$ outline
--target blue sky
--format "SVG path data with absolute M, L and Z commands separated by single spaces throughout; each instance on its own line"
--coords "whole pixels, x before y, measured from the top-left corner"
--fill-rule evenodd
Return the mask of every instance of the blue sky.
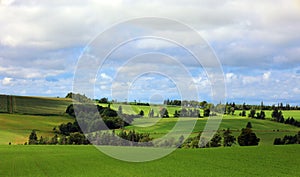
M 296 0 L 256 1 L 200 1 L 196 0 L 177 2 L 168 0 L 146 1 L 116 0 L 100 2 L 95 0 L 81 1 L 38 1 L 32 0 L 26 1 L 0 0 L 0 94 L 29 95 L 56 96 L 62 97 L 72 90 L 74 75 L 78 61 L 87 44 L 104 31 L 114 25 L 129 19 L 152 16 L 172 19 L 188 25 L 196 31 L 204 38 L 214 51 L 222 66 L 227 90 L 227 100 L 239 103 L 245 102 L 258 104 L 262 101 L 268 104 L 280 102 L 300 105 L 300 2 Z M 136 40 L 121 47 L 110 56 L 95 76 L 94 80 L 88 81 L 95 84 L 95 97 L 108 97 L 122 101 L 126 99 L 156 102 L 168 98 L 180 99 L 180 92 L 189 92 L 189 85 L 195 85 L 199 91 L 198 100 L 210 100 L 211 91 L 210 82 L 205 72 L 205 68 L 197 65 L 189 54 L 169 42 L 157 40 Z M 150 55 L 142 57 L 140 62 L 136 62 L 126 65 L 125 59 L 143 53 L 156 52 L 164 55 L 154 57 Z M 172 65 L 166 55 L 177 60 L 189 71 L 190 75 L 185 77 L 180 77 L 178 68 Z M 158 73 L 145 73 L 137 78 L 134 74 L 140 73 L 154 66 L 158 66 L 164 72 Z M 186 32 L 170 27 L 165 34 L 179 34 L 184 37 Z M 186 41 L 188 45 L 197 45 L 197 41 L 189 37 Z M 187 89 L 177 89 L 180 83 L 184 83 Z M 173 76 L 178 75 L 176 83 L 169 76 L 173 72 Z M 127 80 L 130 76 L 137 79 L 133 81 Z

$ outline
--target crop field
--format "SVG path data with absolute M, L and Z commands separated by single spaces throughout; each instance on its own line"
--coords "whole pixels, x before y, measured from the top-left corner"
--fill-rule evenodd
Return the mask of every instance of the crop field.
M 39 137 L 40 136 L 46 137 L 50 137 L 54 136 L 53 130 L 52 132 L 53 127 L 60 125 L 62 123 L 72 122 L 75 120 L 66 116 L 45 116 L 29 115 L 7 114 L 0 114 L 0 144 L 7 144 L 10 142 L 13 144 L 24 144 L 28 139 L 29 134 L 32 130 L 36 130 Z
M 194 149 L 179 149 L 164 158 L 149 162 L 137 163 L 126 162 L 114 159 L 105 155 L 92 146 L 28 146 L 0 146 L 1 161 L 0 162 L 0 176 L 10 177 L 11 176 L 51 176 L 61 177 L 72 176 L 131 176 L 190 176 L 300 176 L 299 164 L 300 160 L 299 146 L 295 145 L 263 147 L 244 147 L 222 148 Z M 137 150 L 143 150 L 143 148 L 137 148 Z
M 9 113 L 27 114 L 32 115 L 64 115 L 65 113 L 66 107 L 72 103 L 72 99 L 60 98 L 38 97 L 13 96 L 1 95 L 0 96 L 0 112 Z

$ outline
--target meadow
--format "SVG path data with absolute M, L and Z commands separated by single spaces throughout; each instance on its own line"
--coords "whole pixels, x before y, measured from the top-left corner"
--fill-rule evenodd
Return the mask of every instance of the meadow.
M 195 149 L 179 149 L 165 157 L 154 161 L 140 163 L 126 162 L 114 159 L 105 155 L 92 146 L 38 146 L 27 146 L 21 145 L 19 146 L 0 146 L 1 161 L 0 162 L 0 176 L 10 177 L 11 176 L 51 176 L 61 177 L 70 176 L 128 176 L 151 176 L 155 177 L 160 176 L 300 176 L 299 164 L 300 160 L 299 146 L 295 145 L 262 147 L 243 147 L 221 148 Z M 136 150 L 143 150 L 141 148 Z
M 37 133 L 40 138 L 40 136 L 47 137 L 52 137 L 54 136 L 53 127 L 57 126 L 63 123 L 72 122 L 74 121 L 74 119 L 67 116 L 46 116 L 30 115 L 8 114 L 2 114 L 4 113 L 0 114 L 0 144 L 7 144 L 10 142 L 13 144 L 23 144 L 28 141 L 28 137 L 30 133 L 32 130 L 36 130 Z

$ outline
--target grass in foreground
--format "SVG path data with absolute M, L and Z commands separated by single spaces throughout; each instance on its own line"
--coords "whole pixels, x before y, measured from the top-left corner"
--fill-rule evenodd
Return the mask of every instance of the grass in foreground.
M 77 176 L 158 176 L 300 176 L 300 171 L 298 167 L 300 160 L 299 145 L 272 146 L 270 147 L 244 147 L 222 148 L 194 149 L 179 149 L 166 157 L 155 161 L 140 163 L 135 163 L 125 162 L 111 158 L 98 151 L 95 147 L 91 146 L 12 146 L 4 145 L 0 147 L 1 160 L 0 163 L 0 176 L 54 176 L 58 177 Z

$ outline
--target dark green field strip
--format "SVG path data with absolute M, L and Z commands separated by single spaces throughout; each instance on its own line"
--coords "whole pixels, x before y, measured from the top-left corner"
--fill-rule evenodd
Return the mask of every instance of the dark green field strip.
M 0 146 L 0 153 L 1 157 L 0 166 L 0 176 L 10 177 L 11 176 L 55 176 L 59 177 L 78 176 L 87 176 L 91 177 L 96 176 L 137 176 L 141 177 L 146 176 L 154 177 L 161 176 L 252 176 L 300 176 L 299 164 L 300 162 L 300 145 L 284 146 L 256 147 L 209 148 L 207 149 L 180 149 L 165 157 L 154 161 L 139 163 L 125 162 L 111 158 L 100 152 L 92 146 Z M 138 152 L 144 148 L 137 148 Z

